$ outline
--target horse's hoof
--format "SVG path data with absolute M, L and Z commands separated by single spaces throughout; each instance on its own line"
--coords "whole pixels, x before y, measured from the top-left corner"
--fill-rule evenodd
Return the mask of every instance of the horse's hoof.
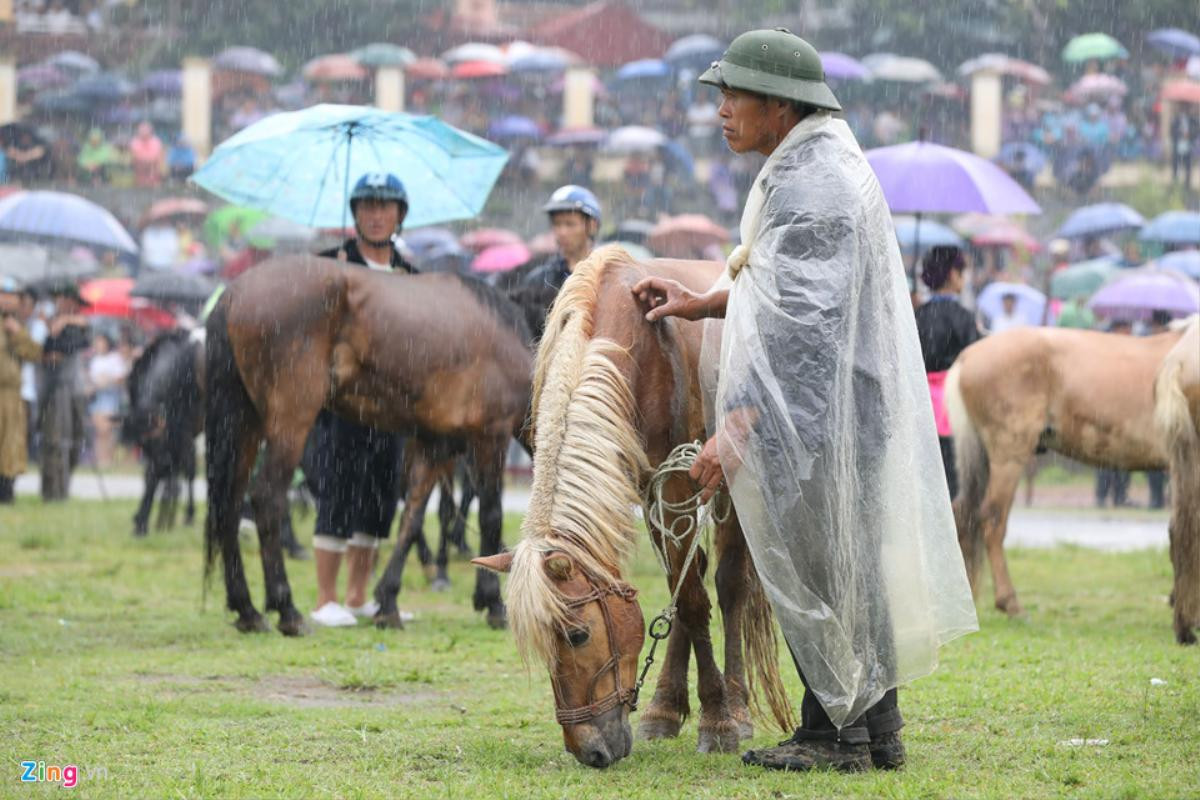
M 266 618 L 255 611 L 253 614 L 239 617 L 234 623 L 235 627 L 239 632 L 246 633 L 266 633 L 270 632 L 270 626 Z
M 1182 628 L 1176 628 L 1176 635 L 1177 643 L 1184 646 L 1193 645 L 1197 644 L 1197 638 L 1196 636 L 1190 627 Z
M 682 726 L 682 718 L 678 715 L 657 715 L 649 716 L 643 715 L 638 724 L 638 737 L 645 740 L 669 739 L 678 737 Z
M 697 751 L 701 753 L 726 753 L 737 752 L 740 747 L 739 726 L 733 719 L 727 719 L 712 725 L 702 724 L 699 731 Z
M 451 585 L 448 578 L 439 576 L 440 577 L 435 578 L 431 585 L 432 590 L 436 592 L 444 592 L 449 590 Z
M 998 598 L 995 603 L 995 607 L 999 610 L 1007 614 L 1011 619 L 1020 616 L 1024 611 L 1015 595 L 1009 595 L 1002 598 Z
M 436 565 L 429 564 L 431 565 L 423 565 L 422 570 L 428 583 L 432 584 L 437 580 L 437 570 Z
M 373 621 L 376 628 L 382 630 L 404 630 L 404 625 L 398 610 L 385 613 L 381 611 L 373 617 Z
M 738 735 L 740 740 L 745 741 L 753 738 L 754 732 L 753 722 L 747 709 L 740 708 L 732 712 L 732 717 L 738 728 Z
M 489 627 L 496 630 L 502 630 L 507 628 L 507 618 L 505 606 L 501 606 L 489 608 L 486 618 Z
M 303 636 L 309 633 L 309 629 L 303 617 L 297 610 L 289 614 L 281 614 L 276 628 L 284 635 L 297 637 Z

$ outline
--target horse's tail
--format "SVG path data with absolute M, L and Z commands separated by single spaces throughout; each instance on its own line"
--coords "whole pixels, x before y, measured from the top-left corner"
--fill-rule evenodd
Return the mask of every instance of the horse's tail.
M 238 450 L 242 434 L 256 413 L 238 370 L 227 327 L 228 299 L 228 294 L 213 310 L 206 323 L 205 412 L 206 471 L 208 500 L 205 533 L 205 588 L 209 582 L 217 555 L 225 548 L 237 547 L 238 518 L 241 498 L 236 496 Z
M 747 581 L 742 620 L 742 639 L 750 704 L 756 716 L 766 718 L 767 711 L 785 733 L 795 729 L 795 714 L 783 684 L 779 669 L 779 649 L 773 612 L 755 568 L 751 565 L 745 570 Z
M 961 368 L 957 362 L 950 370 L 945 385 L 945 402 L 954 436 L 955 462 L 959 485 L 958 493 L 952 502 L 960 546 L 972 588 L 976 588 L 978 575 L 984 559 L 983 529 L 981 512 L 990 476 L 990 465 L 987 451 L 965 404 L 960 388 Z
M 1193 643 L 1195 639 L 1192 629 L 1200 626 L 1200 497 L 1194 487 L 1200 486 L 1200 433 L 1190 413 L 1187 398 L 1183 392 L 1184 363 L 1169 356 L 1157 374 L 1155 385 L 1155 422 L 1168 455 L 1174 496 L 1170 524 L 1170 553 L 1175 577 L 1173 595 L 1176 638 L 1181 643 Z

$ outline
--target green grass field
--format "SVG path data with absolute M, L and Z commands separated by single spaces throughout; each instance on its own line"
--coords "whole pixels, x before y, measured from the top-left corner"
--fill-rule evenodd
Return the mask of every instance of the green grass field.
M 0 797 L 63 796 L 61 785 L 20 783 L 21 760 L 79 766 L 78 797 L 222 797 L 619 798 L 734 797 L 1035 798 L 1200 797 L 1200 651 L 1174 645 L 1166 599 L 1171 575 L 1165 552 L 1106 555 L 1088 550 L 1013 551 L 1009 561 L 1028 616 L 1011 622 L 981 604 L 981 632 L 947 646 L 939 672 L 901 692 L 910 765 L 899 775 L 773 774 L 744 767 L 736 756 L 696 754 L 694 718 L 675 742 L 637 742 L 632 756 L 603 773 L 580 766 L 562 748 L 546 675 L 523 667 L 508 634 L 489 630 L 470 609 L 471 569 L 456 563 L 450 594 L 431 593 L 419 569 L 410 569 L 400 604 L 419 616 L 404 632 L 380 632 L 368 627 L 318 631 L 301 640 L 235 633 L 223 608 L 223 588 L 215 584 L 203 602 L 199 529 L 182 529 L 135 542 L 128 534 L 133 503 L 76 503 L 49 509 L 27 498 L 0 515 Z M 648 616 L 666 601 L 665 583 L 647 549 L 634 575 Z M 312 563 L 288 562 L 299 606 L 307 612 L 315 595 Z M 257 602 L 261 605 L 261 573 L 254 548 L 245 548 Z M 754 744 L 772 743 L 783 735 L 760 724 Z M 517 539 L 519 519 L 508 518 L 505 539 Z M 311 532 L 311 519 L 299 524 L 304 541 Z

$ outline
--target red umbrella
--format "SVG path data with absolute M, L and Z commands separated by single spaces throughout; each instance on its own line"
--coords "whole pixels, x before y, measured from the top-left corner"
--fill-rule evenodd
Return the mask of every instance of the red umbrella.
M 1040 243 L 1031 235 L 1021 227 L 1007 220 L 1002 220 L 992 225 L 984 227 L 970 237 L 973 244 L 982 247 L 1005 247 L 1016 248 L 1030 252 L 1038 252 L 1042 249 Z
M 417 79 L 436 80 L 446 78 L 449 73 L 448 69 L 442 61 L 432 58 L 421 58 L 404 67 L 404 72 L 410 78 Z
M 460 245 L 478 254 L 491 247 L 501 245 L 522 244 L 523 240 L 519 235 L 512 231 L 494 228 L 483 228 L 466 233 L 460 239 Z
M 674 217 L 665 217 L 653 228 L 647 239 L 647 245 L 656 253 L 664 257 L 694 257 L 711 245 L 727 243 L 730 239 L 728 230 L 701 214 L 685 214 Z
M 479 272 L 501 272 L 510 270 L 528 262 L 532 255 L 529 249 L 521 243 L 497 245 L 487 248 L 474 259 L 471 266 L 472 270 Z
M 87 281 L 80 286 L 80 295 L 88 305 L 82 310 L 86 315 L 118 317 L 131 320 L 145 330 L 174 328 L 176 324 L 175 318 L 169 313 L 142 298 L 131 297 L 130 293 L 135 283 L 133 278 L 110 278 Z
M 87 281 L 80 286 L 80 295 L 88 306 L 83 310 L 86 314 L 98 316 L 132 317 L 133 307 L 130 293 L 135 282 L 133 278 L 110 278 Z
M 1161 95 L 1162 99 L 1177 102 L 1200 103 L 1200 81 L 1175 80 L 1165 84 Z
M 485 61 L 469 61 L 456 64 L 451 70 L 451 77 L 459 79 L 473 79 L 503 76 L 507 74 L 507 68 L 504 64 Z
M 139 228 L 144 228 L 155 222 L 179 216 L 192 216 L 205 217 L 210 211 L 208 204 L 198 198 L 182 197 L 172 197 L 157 201 L 150 206 L 143 215 L 139 223 Z
M 313 59 L 303 66 L 302 75 L 310 81 L 331 82 L 365 80 L 369 75 L 369 71 L 350 56 L 345 54 L 332 54 Z

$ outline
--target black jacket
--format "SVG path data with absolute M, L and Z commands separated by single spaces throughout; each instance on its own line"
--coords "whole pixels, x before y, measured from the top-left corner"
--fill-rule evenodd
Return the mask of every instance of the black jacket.
M 347 240 L 342 247 L 329 249 L 318 253 L 319 256 L 333 259 L 337 259 L 340 250 L 345 249 L 347 262 L 359 265 L 366 266 L 366 260 L 359 249 L 356 238 Z M 390 265 L 393 271 L 401 271 L 411 274 L 416 274 L 417 270 L 400 255 L 393 246 L 390 251 L 391 255 Z

